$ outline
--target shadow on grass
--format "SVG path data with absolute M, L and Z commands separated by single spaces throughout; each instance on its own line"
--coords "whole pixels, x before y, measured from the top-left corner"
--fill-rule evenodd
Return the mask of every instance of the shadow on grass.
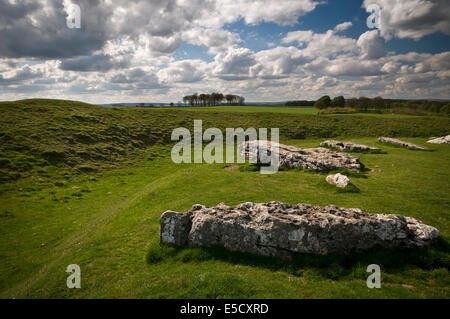
M 321 172 L 316 170 L 306 169 L 297 168 L 291 169 L 284 167 L 279 167 L 278 171 L 282 172 L 285 171 L 300 171 L 313 174 L 326 175 L 334 174 L 339 173 L 343 174 L 349 177 L 360 178 L 364 178 L 364 179 L 368 178 L 367 173 L 371 171 L 370 169 L 366 167 L 361 163 L 361 171 L 359 172 L 354 171 L 345 169 L 346 170 L 330 170 L 325 172 Z M 239 166 L 239 172 L 259 172 L 262 165 L 261 163 L 247 163 Z
M 221 247 L 203 248 L 184 248 L 161 245 L 157 242 L 152 243 L 146 255 L 147 264 L 154 264 L 167 261 L 172 261 L 186 263 L 195 263 L 211 261 L 222 261 L 227 263 L 268 269 L 274 271 L 284 271 L 296 276 L 317 276 L 330 279 L 355 278 L 367 276 L 366 267 L 371 264 L 379 264 L 383 272 L 396 273 L 411 270 L 426 270 L 445 269 L 450 270 L 450 244 L 440 238 L 436 243 L 425 248 L 417 248 L 405 250 L 397 250 L 375 249 L 362 253 L 353 252 L 345 255 L 337 254 L 326 255 L 300 254 L 295 254 L 291 260 L 285 260 L 240 252 L 231 252 Z
M 343 150 L 327 146 L 322 146 L 320 147 L 326 148 L 333 151 L 346 153 L 353 154 L 357 154 L 355 155 L 362 154 L 378 154 L 378 155 L 382 154 L 384 155 L 389 153 L 380 149 L 374 149 L 362 151 L 355 152 L 357 151 Z
M 355 185 L 353 183 L 349 183 L 346 187 L 342 188 L 336 187 L 337 188 L 336 191 L 338 193 L 359 193 L 361 192 L 359 188 Z
M 377 141 L 377 145 L 380 146 L 388 146 L 396 148 L 409 150 L 413 151 L 426 152 L 435 152 L 436 150 L 431 149 L 426 146 L 423 146 L 428 148 L 426 149 L 420 149 L 412 147 L 399 145 L 390 143 Z M 422 146 L 424 145 L 420 145 L 418 146 Z

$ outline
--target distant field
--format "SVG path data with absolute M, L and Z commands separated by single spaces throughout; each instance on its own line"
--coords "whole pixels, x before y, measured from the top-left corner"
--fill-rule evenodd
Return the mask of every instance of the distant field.
M 169 108 L 172 109 L 200 112 L 234 112 L 257 113 L 276 113 L 281 114 L 314 115 L 318 115 L 318 109 L 313 107 L 295 107 L 273 106 L 255 106 L 248 105 L 244 106 L 227 106 L 205 107 L 181 107 Z M 387 114 L 365 113 L 354 113 L 352 114 L 344 114 L 322 115 L 320 116 L 331 116 L 335 117 L 344 116 L 365 116 L 383 118 L 401 118 L 422 117 L 416 115 L 394 114 Z M 439 118 L 439 115 L 434 116 Z
M 423 145 L 429 136 L 449 134 L 450 118 L 385 118 L 357 116 L 316 116 L 305 114 L 252 114 L 233 112 L 218 114 L 217 110 L 200 112 L 179 110 L 140 108 L 104 108 L 76 102 L 42 100 L 0 103 L 0 169 L 2 178 L 0 188 L 0 298 L 364 298 L 450 298 L 450 201 L 447 193 L 450 188 L 450 145 L 428 145 L 432 151 L 416 151 L 377 143 L 376 135 L 383 133 Z M 360 208 L 371 213 L 397 213 L 417 218 L 439 229 L 443 239 L 431 247 L 400 252 L 374 251 L 346 256 L 321 256 L 302 255 L 292 262 L 216 250 L 192 249 L 169 249 L 159 246 L 159 217 L 166 210 L 186 211 L 194 204 L 217 205 L 220 201 L 232 205 L 248 201 L 267 202 L 274 200 L 295 204 L 334 205 Z M 341 138 L 379 147 L 387 154 L 360 154 L 361 160 L 371 171 L 350 177 L 361 193 L 339 193 L 324 180 L 327 175 L 295 170 L 283 171 L 273 175 L 262 175 L 257 172 L 224 169 L 226 164 L 174 164 L 170 158 L 170 131 L 179 125 L 191 128 L 193 119 L 202 119 L 205 127 L 280 127 L 281 142 L 302 147 L 316 147 L 326 138 Z M 382 271 L 382 289 L 366 288 L 366 266 L 373 263 L 380 264 Z M 66 289 L 66 266 L 74 263 L 81 266 L 82 289 Z
M 226 112 L 226 111 L 233 112 L 245 112 L 249 113 L 254 112 L 267 112 L 271 113 L 294 114 L 302 114 L 315 115 L 319 112 L 316 108 L 310 107 L 294 107 L 272 106 L 249 106 L 226 106 L 204 107 L 178 107 L 174 109 L 194 111 L 202 111 L 209 112 L 213 111 Z

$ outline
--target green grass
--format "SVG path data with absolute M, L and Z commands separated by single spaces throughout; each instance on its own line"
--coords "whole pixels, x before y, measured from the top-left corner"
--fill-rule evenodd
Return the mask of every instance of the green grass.
M 262 113 L 276 113 L 283 114 L 318 115 L 318 109 L 311 107 L 296 107 L 274 106 L 255 106 L 247 105 L 245 106 L 224 106 L 202 107 L 180 107 L 174 108 L 180 110 L 199 111 L 212 112 L 210 111 L 225 112 L 234 112 L 255 113 L 253 112 Z
M 420 152 L 377 143 L 376 136 L 381 129 L 406 135 L 401 139 L 424 145 L 427 135 L 444 135 L 449 123 L 442 119 L 428 118 L 391 119 L 387 121 L 366 117 L 366 127 L 361 127 L 361 134 L 355 134 L 359 127 L 358 118 L 335 119 L 326 117 L 316 122 L 316 117 L 307 115 L 271 117 L 231 113 L 200 112 L 207 126 L 230 127 L 238 125 L 259 127 L 263 124 L 279 125 L 282 143 L 304 147 L 317 147 L 323 139 L 307 131 L 307 139 L 295 139 L 297 124 L 304 125 L 313 131 L 316 126 L 345 134 L 335 136 L 359 143 L 381 147 L 387 154 L 358 154 L 368 170 L 362 174 L 351 174 L 350 179 L 359 192 L 339 192 L 325 181 L 326 174 L 295 170 L 285 170 L 273 175 L 262 175 L 250 169 L 225 170 L 225 164 L 189 164 L 175 165 L 170 159 L 170 145 L 166 137 L 174 125 L 191 126 L 194 112 L 185 111 L 119 108 L 115 109 L 65 104 L 59 106 L 48 102 L 31 105 L 26 102 L 4 106 L 0 103 L 2 130 L 9 138 L 2 141 L 2 156 L 15 164 L 20 156 L 33 156 L 38 161 L 24 171 L 8 166 L 2 168 L 7 174 L 20 173 L 21 178 L 0 183 L 0 298 L 320 298 L 450 298 L 449 254 L 450 227 L 448 190 L 450 186 L 450 147 L 446 145 L 428 145 L 432 151 Z M 400 252 L 379 251 L 343 256 L 318 256 L 300 255 L 292 261 L 284 261 L 215 249 L 179 249 L 159 246 L 159 217 L 165 210 L 186 211 L 194 204 L 217 205 L 220 201 L 232 206 L 246 201 L 267 202 L 272 200 L 319 205 L 335 204 L 344 207 L 357 207 L 372 213 L 395 213 L 414 217 L 438 228 L 443 239 L 431 247 Z M 382 271 L 382 289 L 366 288 L 366 266 L 373 263 L 380 264 Z M 82 289 L 67 290 L 65 268 L 70 264 L 81 265 Z M 131 144 L 141 131 L 155 132 L 153 139 L 135 145 Z M 48 155 L 47 163 L 40 163 L 42 150 L 59 152 L 54 163 L 49 163 L 55 154 Z M 124 151 L 94 158 L 110 145 Z M 74 139 L 77 132 L 84 132 L 93 139 Z M 78 169 L 82 165 L 95 167 L 95 171 Z M 72 155 L 76 151 L 90 154 L 85 157 Z M 34 142 L 33 136 L 38 136 L 42 144 Z M 118 127 L 123 129 L 108 131 L 108 127 Z M 112 132 L 108 138 L 104 137 L 105 132 Z M 420 132 L 423 137 L 413 137 Z
M 319 110 L 314 107 L 296 107 L 274 106 L 258 106 L 246 105 L 244 106 L 225 106 L 203 107 L 174 107 L 169 109 L 199 112 L 231 112 L 254 113 L 271 113 L 284 114 L 307 115 L 319 115 Z M 353 113 L 346 113 L 346 107 L 342 113 L 330 114 L 322 114 L 319 116 L 363 116 L 381 118 L 402 118 L 423 117 L 423 115 L 393 114 L 387 113 L 361 112 L 356 111 Z M 428 117 L 442 117 L 442 115 L 436 114 L 432 114 Z
M 203 128 L 217 127 L 223 131 L 229 127 L 279 128 L 282 137 L 299 139 L 312 138 L 335 138 L 341 136 L 360 136 L 425 137 L 446 135 L 450 126 L 450 118 L 422 117 L 402 117 L 392 116 L 376 117 L 355 115 L 349 116 L 323 116 L 300 114 L 279 113 L 275 116 L 270 112 L 235 112 L 236 107 L 219 107 L 229 112 L 215 110 L 211 108 L 199 108 L 199 112 L 186 109 L 129 108 L 125 107 L 106 108 L 72 101 L 34 99 L 14 102 L 0 102 L 0 183 L 12 181 L 38 173 L 42 174 L 57 167 L 57 172 L 62 175 L 93 171 L 107 167 L 112 168 L 123 165 L 124 161 L 132 161 L 133 156 L 152 145 L 169 143 L 172 130 L 178 127 L 185 127 L 192 130 L 194 119 L 203 119 Z M 261 107 L 268 110 L 291 110 L 302 113 L 306 108 Z

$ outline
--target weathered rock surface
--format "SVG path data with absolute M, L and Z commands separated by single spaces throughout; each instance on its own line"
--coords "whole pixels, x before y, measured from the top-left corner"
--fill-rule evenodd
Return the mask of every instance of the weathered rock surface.
M 329 183 L 341 188 L 345 188 L 350 183 L 350 179 L 346 176 L 342 174 L 338 173 L 336 174 L 327 176 L 326 181 Z
M 384 143 L 388 143 L 405 147 L 408 147 L 414 149 L 424 150 L 428 150 L 428 148 L 420 145 L 402 141 L 394 138 L 384 137 L 379 137 L 378 139 L 379 141 Z
M 273 144 L 279 146 L 279 166 L 283 167 L 292 168 L 309 169 L 322 172 L 326 172 L 332 170 L 343 170 L 347 169 L 359 172 L 362 168 L 359 158 L 347 153 L 336 152 L 325 148 L 316 148 L 302 149 L 292 146 L 275 143 Z M 261 152 L 270 152 L 272 144 L 270 141 L 248 141 L 241 145 L 239 149 L 240 155 L 248 159 L 249 157 L 249 151 L 251 147 L 256 147 L 258 150 L 258 160 L 260 157 Z
M 248 202 L 232 207 L 222 203 L 212 208 L 197 204 L 187 213 L 167 211 L 160 217 L 160 240 L 162 244 L 197 247 L 223 247 L 231 251 L 248 252 L 266 256 L 289 258 L 295 253 L 327 254 L 332 253 L 347 253 L 351 251 L 364 251 L 374 247 L 390 248 L 403 248 L 420 247 L 435 241 L 440 235 L 438 230 L 413 218 L 397 215 L 369 214 L 357 209 L 347 209 L 334 206 L 319 207 L 305 204 L 292 205 L 276 202 L 261 204 Z
M 376 147 L 366 146 L 368 145 L 359 144 L 351 142 L 345 142 L 333 140 L 328 140 L 321 143 L 320 146 L 334 148 L 334 149 L 338 149 L 342 151 L 360 152 L 375 151 L 379 151 L 380 149 Z
M 450 144 L 450 135 L 448 135 L 446 136 L 432 139 L 428 141 L 427 142 L 427 143 L 438 144 Z

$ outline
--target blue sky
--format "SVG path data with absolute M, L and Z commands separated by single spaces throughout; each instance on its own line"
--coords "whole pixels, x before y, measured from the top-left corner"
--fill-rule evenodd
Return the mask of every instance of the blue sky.
M 282 45 L 280 42 L 283 36 L 289 32 L 300 30 L 311 30 L 317 33 L 322 33 L 345 21 L 351 21 L 353 26 L 341 34 L 353 38 L 357 38 L 368 29 L 366 22 L 369 15 L 361 5 L 362 0 L 347 0 L 345 1 L 329 1 L 323 5 L 319 5 L 316 9 L 300 19 L 297 24 L 289 26 L 282 26 L 272 22 L 255 25 L 247 25 L 243 19 L 236 22 L 224 25 L 224 29 L 241 35 L 243 41 L 242 45 L 254 51 L 264 50 L 270 48 L 270 44 Z M 406 39 L 394 39 L 390 41 L 386 41 L 386 47 L 388 51 L 394 51 L 400 54 L 405 54 L 409 52 L 428 53 L 440 53 L 450 51 L 450 36 L 437 32 L 417 40 L 405 38 Z M 184 42 L 177 51 L 175 56 L 179 59 L 191 58 L 212 61 L 214 57 L 207 53 L 208 48 L 203 46 L 194 46 Z
M 315 99 L 325 94 L 351 96 L 382 96 L 388 98 L 450 98 L 450 3 L 444 0 L 364 0 L 328 1 L 302 0 L 221 0 L 113 1 L 64 0 L 60 3 L 48 0 L 38 2 L 4 0 L 0 5 L 0 90 L 2 100 L 33 97 L 68 98 L 97 103 L 128 102 L 178 102 L 187 94 L 217 91 L 242 95 L 249 101 L 280 101 L 296 99 Z M 369 13 L 365 9 L 371 4 L 377 4 L 381 11 L 381 23 L 378 29 L 369 29 L 366 22 Z M 80 21 L 80 28 L 69 27 L 69 22 Z

